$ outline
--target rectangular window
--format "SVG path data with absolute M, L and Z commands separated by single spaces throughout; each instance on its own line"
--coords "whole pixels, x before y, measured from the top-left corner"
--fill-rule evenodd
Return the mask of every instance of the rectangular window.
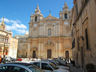
M 96 0 L 94 0 L 95 2 L 96 4 Z
M 75 48 L 75 38 L 72 43 L 72 48 Z
M 78 17 L 78 7 L 77 2 L 75 6 L 76 10 L 76 14 Z
M 89 0 L 83 0 L 85 1 L 84 3 L 86 6 Z
M 77 41 L 78 51 L 80 51 L 79 42 L 79 38 L 78 36 Z
M 89 0 L 85 0 L 85 5 L 88 1 Z
M 88 36 L 88 31 L 89 30 L 85 29 L 85 33 L 86 43 L 86 49 L 89 49 L 89 45 Z
M 49 28 L 48 31 L 48 36 L 51 36 L 51 28 Z

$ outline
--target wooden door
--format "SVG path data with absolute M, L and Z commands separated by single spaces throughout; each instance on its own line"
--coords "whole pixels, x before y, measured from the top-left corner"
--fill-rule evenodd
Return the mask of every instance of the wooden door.
M 47 58 L 51 58 L 52 54 L 52 53 L 51 49 L 48 49 L 47 52 Z
M 65 54 L 66 59 L 69 59 L 69 51 L 66 51 Z
M 36 51 L 33 51 L 33 58 L 36 58 Z

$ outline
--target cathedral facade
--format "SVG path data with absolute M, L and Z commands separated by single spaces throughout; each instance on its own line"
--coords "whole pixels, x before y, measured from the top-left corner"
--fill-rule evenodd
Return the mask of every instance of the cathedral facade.
M 58 18 L 54 17 L 50 14 L 46 17 L 44 18 L 40 10 L 38 5 L 37 8 L 35 10 L 34 14 L 31 15 L 31 17 L 29 25 L 29 35 L 24 37 L 20 37 L 19 39 L 18 52 L 18 57 L 24 57 L 39 58 L 47 59 L 48 58 L 54 58 L 61 57 L 68 58 L 72 58 L 72 50 L 71 52 L 72 44 L 71 35 L 70 20 L 70 15 L 71 13 L 69 9 L 68 8 L 67 4 L 65 2 L 65 4 L 62 10 L 59 14 L 61 16 Z

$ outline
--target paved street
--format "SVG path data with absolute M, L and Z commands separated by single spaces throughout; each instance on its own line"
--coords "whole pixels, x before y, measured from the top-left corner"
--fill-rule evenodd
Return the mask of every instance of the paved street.
M 70 65 L 70 72 L 83 72 L 82 68 L 76 67 L 72 65 Z

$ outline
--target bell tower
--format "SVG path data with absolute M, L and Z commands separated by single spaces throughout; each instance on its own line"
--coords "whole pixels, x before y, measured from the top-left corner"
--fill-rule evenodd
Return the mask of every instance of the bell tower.
M 71 20 L 70 16 L 71 12 L 68 7 L 67 3 L 64 3 L 64 7 L 62 9 L 59 14 L 60 16 L 60 18 L 59 18 L 62 22 L 62 28 L 63 26 L 62 30 L 63 34 L 62 32 L 63 36 L 70 36 L 71 35 L 70 22 L 70 18 Z
M 59 16 L 60 14 L 60 19 L 64 20 L 68 20 L 70 17 L 69 18 L 70 12 L 68 8 L 67 3 L 64 3 L 64 8 L 63 6 L 62 11 L 61 10 Z
M 31 15 L 31 17 L 29 25 L 29 36 L 32 37 L 37 37 L 38 35 L 38 29 L 40 21 L 43 19 L 43 14 L 42 16 L 41 12 L 39 8 L 39 6 L 38 4 L 35 10 L 34 14 Z
M 36 7 L 34 14 L 31 15 L 31 22 L 34 22 L 35 23 L 40 21 L 43 17 L 43 14 L 42 16 L 41 12 L 39 8 L 39 5 L 37 5 L 37 9 Z
M 2 21 L 0 25 L 0 29 L 2 30 L 5 30 L 5 27 L 4 18 L 3 16 Z

